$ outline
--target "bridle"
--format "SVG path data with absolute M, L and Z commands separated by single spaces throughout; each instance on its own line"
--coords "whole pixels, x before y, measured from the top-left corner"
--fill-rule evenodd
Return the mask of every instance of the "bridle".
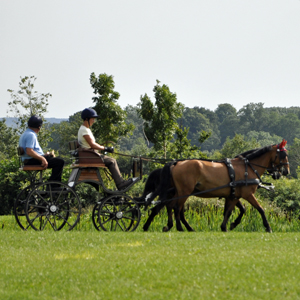
M 282 166 L 289 165 L 289 162 L 283 162 L 281 161 L 287 157 L 287 153 L 285 148 L 279 149 L 277 145 L 276 155 L 274 161 L 272 163 L 272 168 L 280 169 Z M 279 157 L 279 164 L 276 165 L 275 163 L 277 159 L 278 155 Z
M 263 168 L 264 169 L 268 172 L 268 175 L 270 175 L 275 179 L 279 179 L 281 176 L 283 172 L 283 167 L 290 164 L 288 163 L 290 162 L 283 162 L 283 161 L 287 156 L 287 152 L 284 146 L 286 146 L 281 144 L 277 145 L 276 154 L 275 158 L 274 159 L 271 163 L 271 167 L 265 166 L 250 162 L 249 160 L 243 157 L 240 157 L 244 160 L 246 167 L 246 171 L 245 175 L 247 172 L 247 165 L 251 166 L 250 167 L 258 177 L 259 179 L 260 177 L 257 171 L 254 167 L 254 166 Z M 276 163 L 277 160 L 279 160 L 279 163 Z

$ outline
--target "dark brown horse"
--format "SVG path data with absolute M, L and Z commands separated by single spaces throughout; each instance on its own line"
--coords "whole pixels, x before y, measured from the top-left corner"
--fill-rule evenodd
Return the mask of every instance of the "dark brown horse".
M 147 230 L 156 213 L 164 206 L 167 206 L 169 217 L 168 225 L 164 229 L 164 231 L 169 230 L 172 224 L 172 216 L 170 212 L 173 208 L 175 217 L 177 231 L 183 231 L 180 220 L 180 218 L 188 230 L 193 230 L 183 217 L 183 205 L 191 194 L 204 198 L 225 197 L 224 218 L 221 227 L 222 231 L 227 231 L 226 226 L 233 209 L 236 205 L 241 211 L 240 215 L 234 223 L 232 223 L 230 229 L 235 228 L 239 223 L 243 213 L 244 208 L 240 201 L 240 197 L 246 200 L 258 210 L 261 215 L 265 227 L 267 232 L 271 232 L 270 226 L 266 218 L 264 210 L 258 202 L 254 195 L 261 182 L 261 175 L 267 170 L 278 171 L 285 175 L 289 174 L 289 166 L 287 152 L 285 148 L 286 142 L 284 140 L 279 144 L 265 147 L 245 152 L 229 162 L 232 166 L 234 172 L 229 172 L 228 163 L 199 160 L 189 160 L 179 161 L 173 164 L 168 164 L 164 167 L 166 174 L 163 175 L 159 189 L 159 193 L 161 202 L 152 212 L 143 229 Z M 175 187 L 176 191 L 171 200 L 167 193 L 171 186 Z

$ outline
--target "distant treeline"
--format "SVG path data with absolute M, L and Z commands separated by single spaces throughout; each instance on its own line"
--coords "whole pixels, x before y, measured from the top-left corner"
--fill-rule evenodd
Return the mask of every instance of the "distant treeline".
M 288 145 L 292 145 L 295 138 L 300 139 L 300 107 L 292 107 L 288 108 L 276 107 L 265 108 L 263 103 L 252 103 L 245 105 L 242 109 L 238 110 L 230 104 L 225 103 L 219 105 L 214 111 L 202 107 L 184 108 L 182 116 L 178 121 L 178 125 L 189 130 L 187 138 L 191 140 L 191 144 L 201 148 L 202 151 L 210 152 L 222 149 L 227 138 L 231 139 L 237 134 L 243 135 L 245 139 L 249 140 L 254 139 L 261 141 L 262 146 L 269 144 L 270 141 L 279 142 L 283 138 L 288 141 Z M 147 143 L 147 138 L 143 132 L 143 120 L 138 115 L 137 111 L 138 107 L 129 105 L 124 109 L 127 113 L 126 123 L 132 123 L 135 127 L 133 134 L 128 137 L 120 139 L 119 144 L 120 150 L 129 151 L 138 143 Z M 67 119 L 53 118 L 48 118 L 47 121 L 51 124 L 57 124 L 72 119 L 78 112 Z M 210 134 L 209 138 L 202 143 L 198 140 L 202 131 L 204 131 Z M 14 127 L 16 118 L 6 118 L 6 126 Z M 55 141 L 59 132 L 56 131 L 52 134 Z M 56 148 L 55 143 L 51 144 Z
M 12 128 L 16 127 L 16 124 L 17 118 L 8 117 L 6 118 L 0 118 L 0 122 L 1 121 L 5 120 L 5 124 L 9 127 L 14 127 Z M 51 124 L 56 124 L 61 122 L 64 121 L 69 120 L 66 118 L 46 118 L 46 122 L 50 123 Z
M 248 104 L 238 111 L 230 104 L 225 103 L 218 106 L 216 110 L 212 111 L 203 107 L 185 108 L 182 117 L 178 121 L 179 126 L 189 128 L 188 137 L 191 141 L 191 144 L 200 147 L 202 151 L 206 151 L 210 152 L 221 149 L 228 138 L 232 139 L 237 133 L 243 135 L 245 139 L 249 140 L 254 139 L 259 140 L 263 146 L 273 143 L 279 143 L 283 137 L 288 141 L 288 145 L 292 145 L 295 138 L 300 138 L 300 107 L 283 108 L 279 107 L 264 108 L 262 103 L 252 103 Z M 139 118 L 136 111 L 137 107 L 132 106 L 128 106 L 124 109 L 127 111 L 127 122 L 132 122 L 135 126 L 134 134 L 130 137 L 121 139 L 121 147 L 125 149 L 130 150 L 136 142 L 138 138 L 145 138 L 142 131 L 143 125 L 143 120 Z M 210 132 L 210 137 L 201 144 L 199 138 L 201 131 Z

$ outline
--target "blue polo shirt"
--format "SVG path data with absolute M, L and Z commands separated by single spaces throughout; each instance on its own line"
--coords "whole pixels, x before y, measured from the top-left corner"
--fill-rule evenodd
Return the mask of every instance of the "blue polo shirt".
M 26 159 L 30 159 L 33 157 L 28 156 L 26 153 L 27 148 L 30 148 L 40 155 L 44 155 L 42 148 L 41 148 L 37 139 L 37 135 L 33 130 L 28 128 L 21 136 L 19 140 L 19 146 L 23 148 L 25 153 L 26 154 L 22 155 L 22 161 L 24 161 Z

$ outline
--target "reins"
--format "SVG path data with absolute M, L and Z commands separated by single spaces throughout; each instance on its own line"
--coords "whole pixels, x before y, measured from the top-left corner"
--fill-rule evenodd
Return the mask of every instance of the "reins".
M 172 161 L 175 159 L 163 159 L 147 157 L 135 155 L 131 155 L 127 154 L 114 152 L 114 154 L 121 155 L 119 156 L 129 157 L 137 159 L 140 159 L 144 161 L 154 161 L 161 162 L 161 164 L 166 164 L 164 163 Z

